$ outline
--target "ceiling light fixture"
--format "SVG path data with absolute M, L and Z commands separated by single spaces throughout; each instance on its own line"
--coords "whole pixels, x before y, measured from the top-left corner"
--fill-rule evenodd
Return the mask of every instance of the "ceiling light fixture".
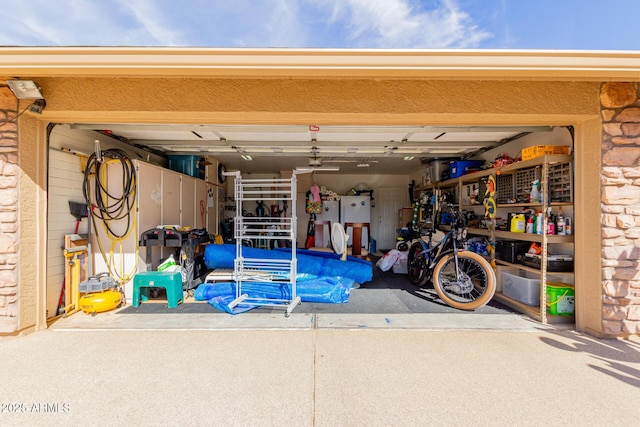
M 241 157 L 243 159 L 247 161 L 252 161 L 253 159 L 251 155 L 246 154 L 242 154 Z
M 412 155 L 407 155 L 409 156 L 405 156 L 403 159 L 406 161 L 409 161 L 414 159 L 416 157 Z
M 335 171 L 339 171 L 340 167 L 323 167 L 303 166 L 299 166 L 295 168 L 295 170 L 301 173 L 307 173 L 319 171 L 324 171 L 328 172 Z
M 363 162 L 362 163 L 358 163 L 357 166 L 357 167 L 361 168 L 359 167 L 369 167 L 370 165 L 369 163 Z

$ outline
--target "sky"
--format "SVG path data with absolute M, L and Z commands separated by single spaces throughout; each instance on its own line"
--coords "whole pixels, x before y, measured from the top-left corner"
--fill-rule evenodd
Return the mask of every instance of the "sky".
M 640 50 L 639 34 L 640 0 L 295 0 L 3 0 L 0 10 L 0 46 L 155 46 L 174 47 L 261 48 L 442 49 L 558 49 L 581 50 Z

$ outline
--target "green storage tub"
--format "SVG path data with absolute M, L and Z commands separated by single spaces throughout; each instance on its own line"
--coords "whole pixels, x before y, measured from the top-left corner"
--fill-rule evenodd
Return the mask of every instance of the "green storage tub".
M 569 316 L 573 316 L 575 312 L 575 293 L 574 286 L 569 284 L 558 282 L 547 282 L 546 289 L 546 296 L 547 300 L 546 304 L 547 308 L 547 313 L 552 315 Z

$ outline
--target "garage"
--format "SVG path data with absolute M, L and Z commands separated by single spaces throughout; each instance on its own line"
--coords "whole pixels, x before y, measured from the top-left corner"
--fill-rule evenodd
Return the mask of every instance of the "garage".
M 600 169 L 601 114 L 598 102 L 602 79 L 570 70 L 559 76 L 546 67 L 544 73 L 514 66 L 520 59 L 495 57 L 488 53 L 456 57 L 445 69 L 425 64 L 448 60 L 434 52 L 361 52 L 348 58 L 340 52 L 243 51 L 239 52 L 205 52 L 133 49 L 73 52 L 53 49 L 37 59 L 42 62 L 62 60 L 64 73 L 32 69 L 12 74 L 36 77 L 46 96 L 47 105 L 40 115 L 21 115 L 21 143 L 28 152 L 31 143 L 40 160 L 33 168 L 46 174 L 34 174 L 34 181 L 47 184 L 28 188 L 24 194 L 44 192 L 50 204 L 56 193 L 50 176 L 56 155 L 73 160 L 57 169 L 81 172 L 80 158 L 94 151 L 96 138 L 102 149 L 125 146 L 137 161 L 168 170 L 169 156 L 205 158 L 204 177 L 181 174 L 194 180 L 194 194 L 205 194 L 204 216 L 198 199 L 184 214 L 193 216 L 193 226 L 219 235 L 221 222 L 234 210 L 230 179 L 224 184 L 218 180 L 219 166 L 253 177 L 277 179 L 298 167 L 319 168 L 301 178 L 298 195 L 304 196 L 313 183 L 343 197 L 350 191 L 374 194 L 370 215 L 370 234 L 375 240 L 378 257 L 391 250 L 402 224 L 401 208 L 409 208 L 439 181 L 429 176 L 437 162 L 482 160 L 484 168 L 500 158 L 519 158 L 524 148 L 565 146 L 569 157 L 570 198 L 551 207 L 557 219 L 559 207 L 573 222 L 572 239 L 553 237 L 558 253 L 572 259 L 574 268 L 558 281 L 575 286 L 575 329 L 602 332 L 602 287 L 583 278 L 600 276 L 600 240 L 584 233 L 588 218 L 598 218 L 601 209 L 591 190 L 600 186 L 599 179 L 586 171 Z M 82 177 L 74 193 L 62 201 L 59 212 L 47 205 L 46 235 L 39 234 L 48 247 L 36 251 L 47 269 L 20 273 L 24 277 L 36 275 L 41 303 L 37 318 L 49 315 L 57 293 L 49 290 L 49 277 L 60 286 L 60 266 L 54 267 L 49 254 L 60 250 L 60 244 L 51 242 L 55 213 L 60 215 L 59 230 L 73 228 L 76 220 L 69 213 L 68 200 L 82 194 Z M 440 178 L 456 202 L 480 217 L 485 206 L 461 198 L 477 189 L 464 177 Z M 521 215 L 530 202 L 519 202 L 514 194 L 513 201 L 498 203 L 498 216 Z M 529 163 L 503 165 L 499 175 L 516 175 L 520 169 L 536 168 L 547 161 L 528 159 Z M 300 214 L 296 242 L 301 245 L 309 215 Z M 530 62 L 553 63 L 555 57 L 531 54 Z M 479 71 L 468 64 L 490 61 L 489 71 Z M 509 234 L 500 234 L 499 240 L 528 240 Z M 535 312 L 513 303 L 514 309 L 535 317 Z M 488 168 L 475 173 L 478 178 L 492 174 Z M 88 60 L 96 61 L 104 66 L 86 68 Z M 536 283 L 536 278 L 521 276 L 527 284 Z M 162 208 L 175 208 L 177 203 L 162 203 Z M 222 65 L 235 60 L 232 71 Z M 141 202 L 139 216 L 146 215 Z M 140 66 L 150 60 L 155 66 Z M 319 63 L 330 63 L 330 71 Z M 109 69 L 108 63 L 121 64 Z M 40 211 L 33 216 L 41 221 Z
M 349 252 L 370 261 L 368 269 L 376 268 L 374 277 L 335 301 L 352 303 L 338 309 L 340 313 L 391 314 L 406 302 L 401 312 L 437 312 L 447 305 L 431 292 L 406 280 L 406 262 L 393 265 L 396 276 L 382 275 L 375 266 L 376 261 L 396 247 L 399 238 L 411 244 L 410 230 L 430 229 L 436 213 L 426 214 L 432 189 L 446 182 L 441 198 L 448 198 L 474 222 L 484 215 L 484 205 L 460 197 L 458 187 L 451 187 L 451 169 L 458 164 L 472 164 L 470 171 L 485 169 L 499 158 L 505 165 L 519 159 L 524 148 L 541 146 L 565 148 L 567 154 L 574 148 L 570 129 L 536 126 L 525 127 L 415 126 L 250 125 L 153 125 L 100 123 L 72 124 L 54 127 L 50 134 L 49 192 L 53 193 L 76 192 L 68 201 L 100 206 L 117 204 L 120 196 L 116 185 L 115 195 L 102 203 L 79 192 L 91 178 L 81 169 L 92 149 L 107 153 L 109 148 L 119 149 L 135 159 L 137 208 L 121 220 L 95 214 L 92 223 L 95 238 L 90 245 L 102 253 L 96 253 L 88 264 L 95 274 L 106 271 L 123 287 L 127 302 L 131 306 L 135 273 L 156 269 L 169 256 L 180 257 L 172 248 L 144 247 L 147 232 L 155 236 L 157 226 L 172 225 L 206 231 L 210 238 L 201 243 L 213 243 L 215 234 L 228 244 L 234 244 L 236 235 L 233 231 L 237 209 L 242 209 L 242 218 L 263 218 L 269 224 L 289 206 L 279 204 L 277 191 L 267 191 L 265 202 L 252 198 L 237 205 L 233 175 L 228 181 L 224 171 L 236 171 L 250 180 L 265 180 L 273 185 L 296 170 L 310 170 L 295 176 L 298 190 L 290 210 L 296 210 L 297 224 L 294 240 L 297 248 L 333 250 L 329 236 L 335 222 L 341 223 L 353 243 L 355 235 L 351 222 L 366 223 L 368 236 L 357 236 L 362 245 L 352 244 Z M 200 264 L 188 279 L 183 278 L 186 303 L 194 302 L 189 296 L 198 296 L 199 283 L 216 280 L 216 266 L 224 278 L 234 263 L 214 264 L 203 255 Z M 267 232 L 250 232 L 242 246 L 267 250 L 276 249 Z M 50 221 L 50 277 L 54 280 L 58 255 L 53 249 L 64 236 L 54 236 L 54 221 Z M 320 190 L 323 206 L 312 216 L 305 209 L 310 190 L 314 185 Z M 555 209 L 564 209 L 568 218 L 573 217 L 570 173 L 566 180 L 569 194 L 561 205 L 553 199 Z M 107 187 L 119 180 L 123 169 L 117 166 L 109 169 L 101 186 Z M 48 211 L 66 216 L 67 203 L 62 198 L 51 200 Z M 364 216 L 355 216 L 346 209 L 348 201 L 366 204 Z M 54 305 L 59 300 L 60 291 L 52 284 L 48 312 L 59 314 Z M 108 237 L 101 228 L 101 222 L 112 228 L 135 223 L 133 230 L 123 229 Z M 487 239 L 483 235 L 470 240 L 486 249 Z M 525 300 L 531 313 L 535 313 L 540 301 Z M 316 228 L 321 242 L 309 243 L 309 226 L 314 236 Z M 70 183 L 69 171 L 78 162 L 77 175 Z M 573 247 L 559 248 L 568 258 L 572 259 Z M 388 254 L 407 258 L 407 249 Z M 479 179 L 464 190 L 477 191 Z M 515 259 L 510 260 L 508 274 L 513 276 Z M 573 322 L 573 316 L 562 315 L 557 320 Z M 562 283 L 574 284 L 572 278 L 564 274 Z M 493 311 L 506 310 L 500 303 L 494 303 Z M 412 222 L 413 206 L 420 215 Z M 80 221 L 79 227 L 88 227 L 88 220 Z M 522 201 L 516 212 L 528 208 Z M 506 219 L 496 216 L 501 228 Z M 377 295 L 386 287 L 386 297 Z M 124 251 L 122 259 L 112 255 Z M 528 182 L 525 192 L 529 193 L 532 182 Z M 325 313 L 332 308 L 321 307 L 320 311 Z M 148 168 L 143 164 L 151 164 L 160 168 Z M 160 212 L 155 217 L 146 211 Z M 193 254 L 186 262 L 195 262 Z M 314 309 L 306 306 L 297 311 Z M 353 298 L 363 301 L 355 305 Z

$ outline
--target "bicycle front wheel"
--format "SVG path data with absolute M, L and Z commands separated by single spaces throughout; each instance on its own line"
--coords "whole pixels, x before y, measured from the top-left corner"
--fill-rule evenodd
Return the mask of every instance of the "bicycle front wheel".
M 482 256 L 470 251 L 460 251 L 457 253 L 458 265 L 457 270 L 453 254 L 449 254 L 438 261 L 434 268 L 432 282 L 437 293 L 444 302 L 453 307 L 464 310 L 474 310 L 485 305 L 493 298 L 495 291 L 495 274 L 492 267 Z

